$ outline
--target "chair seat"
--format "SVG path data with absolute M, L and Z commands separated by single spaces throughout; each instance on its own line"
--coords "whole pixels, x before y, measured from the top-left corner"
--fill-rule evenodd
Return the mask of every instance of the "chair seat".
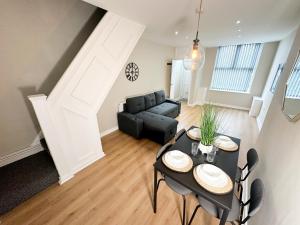
M 170 178 L 166 176 L 165 177 L 165 181 L 168 186 L 175 192 L 181 195 L 187 195 L 192 193 L 193 192 L 189 189 L 180 184 L 171 178 Z
M 215 206 L 214 204 L 202 197 L 198 197 L 199 204 L 200 204 L 203 209 L 213 216 L 219 219 L 222 217 L 223 210 Z M 240 213 L 240 203 L 237 197 L 235 196 L 234 196 L 232 204 L 232 208 L 230 211 L 228 216 L 227 221 L 235 221 L 239 219 Z
M 242 174 L 242 170 L 239 166 L 236 173 L 235 181 L 238 182 L 240 181 Z

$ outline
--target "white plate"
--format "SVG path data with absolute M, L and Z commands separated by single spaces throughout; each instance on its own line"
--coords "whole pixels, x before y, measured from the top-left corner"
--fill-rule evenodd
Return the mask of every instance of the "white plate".
M 227 150 L 234 150 L 238 149 L 238 148 L 237 144 L 233 141 L 232 140 L 232 139 L 226 136 L 220 135 L 222 136 L 218 136 L 215 140 L 214 145 L 222 149 Z
M 223 135 L 221 135 L 217 137 L 218 140 L 223 141 L 231 141 L 231 138 L 228 137 Z
M 165 154 L 165 159 L 166 163 L 173 167 L 178 168 L 178 169 L 187 167 L 189 164 L 189 160 L 188 155 L 178 150 L 172 150 L 174 151 L 170 151 Z
M 209 164 L 202 164 L 198 166 L 196 171 L 199 178 L 203 180 L 204 182 L 213 187 L 220 188 L 225 187 L 228 183 L 228 181 L 227 176 L 225 172 L 219 168 L 213 165 Z
M 195 138 L 200 139 L 200 137 L 201 133 L 199 128 L 194 128 L 188 131 L 189 135 Z

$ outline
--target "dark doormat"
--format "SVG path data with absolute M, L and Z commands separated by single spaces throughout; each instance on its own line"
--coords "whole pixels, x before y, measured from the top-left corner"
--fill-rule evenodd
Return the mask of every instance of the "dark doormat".
M 50 155 L 45 151 L 43 151 L 25 158 L 0 168 L 0 215 L 5 213 L 12 209 L 29 198 L 45 189 L 53 184 L 58 182 L 59 176 L 52 159 Z

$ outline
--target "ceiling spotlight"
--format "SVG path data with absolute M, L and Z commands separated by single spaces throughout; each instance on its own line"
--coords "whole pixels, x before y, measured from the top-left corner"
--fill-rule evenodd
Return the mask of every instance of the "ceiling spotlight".
M 175 35 L 178 35 L 179 32 L 177 31 L 175 31 Z
M 241 35 L 238 35 L 238 38 L 241 38 Z
M 236 24 L 240 24 L 241 22 L 242 21 L 238 20 L 237 19 Z
M 239 32 L 241 32 L 241 29 L 236 30 Z

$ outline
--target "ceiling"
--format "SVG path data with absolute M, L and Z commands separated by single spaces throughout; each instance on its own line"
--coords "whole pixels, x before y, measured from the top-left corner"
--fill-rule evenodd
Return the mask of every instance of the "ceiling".
M 203 45 L 207 47 L 234 44 L 276 41 L 284 38 L 300 24 L 300 0 L 204 0 L 202 9 L 200 27 L 200 40 Z M 84 0 L 97 6 L 134 20 L 146 25 L 146 30 L 143 37 L 158 43 L 164 44 L 176 47 L 189 45 L 195 36 L 197 19 L 196 9 L 199 8 L 200 0 Z M 240 20 L 240 24 L 236 24 L 236 20 Z M 177 30 L 178 34 L 174 34 Z

